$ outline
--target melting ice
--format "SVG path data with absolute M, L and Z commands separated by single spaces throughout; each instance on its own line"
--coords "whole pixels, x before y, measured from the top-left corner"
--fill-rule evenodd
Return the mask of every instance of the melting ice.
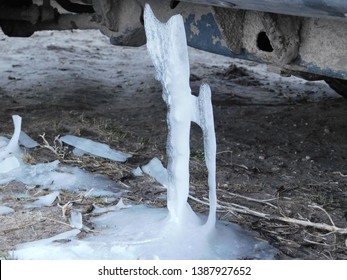
M 72 222 L 77 228 L 73 230 L 51 238 L 19 245 L 13 254 L 15 258 L 34 259 L 217 259 L 239 259 L 244 258 L 267 259 L 273 258 L 275 252 L 267 243 L 256 240 L 253 234 L 246 232 L 236 225 L 216 220 L 216 190 L 215 165 L 216 146 L 211 99 L 211 92 L 208 85 L 202 85 L 198 97 L 192 96 L 189 81 L 189 61 L 184 27 L 182 17 L 178 15 L 173 17 L 166 23 L 159 22 L 147 4 L 144 11 L 145 28 L 147 37 L 147 47 L 156 70 L 157 78 L 163 85 L 163 98 L 168 107 L 167 119 L 169 128 L 168 143 L 168 165 L 166 170 L 157 159 L 151 162 L 143 171 L 155 176 L 167 189 L 168 196 L 167 200 L 168 208 L 164 209 L 149 208 L 144 206 L 122 207 L 114 207 L 112 211 L 92 219 L 97 233 L 82 240 L 76 237 L 82 227 L 80 217 L 77 213 Z M 197 123 L 202 129 L 205 149 L 205 159 L 208 170 L 208 178 L 210 205 L 209 217 L 197 215 L 188 204 L 189 182 L 189 140 L 190 126 L 192 121 Z M 54 241 L 68 238 L 70 242 L 62 244 Z M 101 209 L 96 209 L 97 213 L 103 212 Z

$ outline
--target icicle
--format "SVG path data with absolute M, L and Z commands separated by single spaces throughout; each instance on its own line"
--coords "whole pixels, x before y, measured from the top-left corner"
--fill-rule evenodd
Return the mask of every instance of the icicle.
M 192 216 L 192 211 L 187 202 L 189 193 L 189 168 L 190 146 L 189 142 L 191 121 L 195 122 L 203 129 L 206 163 L 209 174 L 208 178 L 210 202 L 211 203 L 210 212 L 207 224 L 211 229 L 215 225 L 216 197 L 216 181 L 215 177 L 216 167 L 215 161 L 216 151 L 216 146 L 212 106 L 211 101 L 211 92 L 209 86 L 205 84 L 201 86 L 199 98 L 192 95 L 189 83 L 189 62 L 187 45 L 183 19 L 180 15 L 173 16 L 166 24 L 159 22 L 155 17 L 149 5 L 146 5 L 144 13 L 146 34 L 147 38 L 147 47 L 156 70 L 156 78 L 162 83 L 163 89 L 163 98 L 168 107 L 168 114 L 167 118 L 169 130 L 167 149 L 168 153 L 168 208 L 173 218 L 180 222 L 184 221 L 186 216 Z

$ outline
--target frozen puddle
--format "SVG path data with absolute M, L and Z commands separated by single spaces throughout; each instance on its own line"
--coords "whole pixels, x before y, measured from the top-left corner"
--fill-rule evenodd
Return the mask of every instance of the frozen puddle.
M 258 242 L 251 235 L 247 234 L 237 225 L 220 223 L 216 224 L 216 229 L 212 232 L 208 232 L 203 228 L 204 218 L 197 219 L 195 223 L 190 223 L 181 228 L 168 219 L 168 209 L 162 209 L 148 208 L 144 206 L 135 206 L 127 209 L 108 213 L 92 220 L 96 225 L 96 235 L 80 240 L 76 236 L 80 231 L 76 229 L 45 240 L 41 240 L 19 245 L 14 253 L 14 258 L 23 259 L 116 259 L 126 260 L 147 259 L 237 259 L 245 258 L 266 259 L 272 258 L 273 253 L 266 243 Z
M 182 17 L 178 15 L 173 17 L 165 25 L 156 19 L 149 6 L 146 4 L 144 16 L 148 50 L 156 70 L 157 78 L 163 85 L 163 98 L 169 108 L 167 118 L 169 127 L 168 144 L 168 165 L 165 169 L 157 159 L 153 160 L 150 164 L 143 168 L 144 172 L 157 178 L 167 188 L 167 209 L 159 209 L 142 206 L 126 206 L 120 201 L 117 206 L 107 209 L 97 208 L 94 212 L 102 215 L 90 219 L 95 225 L 95 230 L 82 240 L 77 237 L 83 227 L 81 215 L 76 212 L 70 222 L 75 229 L 47 239 L 19 245 L 11 255 L 19 259 L 244 259 L 272 259 L 275 253 L 274 249 L 265 242 L 257 240 L 254 234 L 246 232 L 236 225 L 216 220 L 216 165 L 215 161 L 216 146 L 210 87 L 205 84 L 201 86 L 199 96 L 192 95 L 189 83 L 189 64 L 186 40 Z M 190 153 L 189 140 L 191 121 L 196 123 L 202 128 L 205 151 L 205 160 L 208 171 L 208 178 L 210 209 L 208 216 L 200 216 L 193 212 L 188 202 L 189 186 L 189 157 Z M 86 144 L 82 150 L 88 148 L 90 143 Z M 68 136 L 67 141 L 75 140 Z

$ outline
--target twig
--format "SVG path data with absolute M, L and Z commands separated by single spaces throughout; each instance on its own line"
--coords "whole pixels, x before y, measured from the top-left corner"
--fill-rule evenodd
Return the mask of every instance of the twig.
M 333 172 L 333 174 L 336 174 L 341 176 L 345 178 L 347 177 L 347 175 L 343 174 L 339 171 L 335 171 L 337 172 Z
M 60 149 L 61 151 L 61 147 L 58 147 L 55 143 L 53 147 L 49 144 L 49 143 L 45 138 L 45 133 L 41 134 L 43 135 L 38 135 L 42 138 L 43 142 L 43 146 L 42 144 L 41 147 L 46 148 L 53 152 L 56 156 L 60 158 L 64 158 L 65 156 L 64 152 L 59 152 Z M 57 142 L 60 136 L 59 135 L 55 137 L 54 142 L 54 143 Z
M 334 225 L 329 225 L 322 223 L 314 223 L 310 221 L 300 220 L 292 218 L 273 215 L 264 213 L 249 209 L 249 208 L 241 205 L 225 203 L 220 201 L 216 208 L 220 210 L 225 210 L 244 214 L 251 215 L 269 220 L 275 220 L 279 221 L 298 225 L 306 227 L 312 227 L 318 229 L 332 232 L 342 234 L 347 234 L 347 228 L 341 228 Z M 200 200 L 190 195 L 189 197 L 194 200 L 205 205 L 209 205 L 209 203 Z M 221 205 L 220 203 L 224 204 L 226 205 Z
M 260 203 L 265 204 L 275 209 L 279 208 L 278 207 L 270 203 L 269 202 L 269 201 L 273 201 L 278 199 L 279 198 L 263 199 L 265 200 L 257 199 L 245 196 L 230 192 L 227 192 L 223 190 L 218 190 L 229 195 L 238 197 L 242 198 L 246 200 Z
M 330 215 L 329 215 L 325 209 L 317 205 L 311 205 L 307 206 L 309 207 L 321 210 L 322 211 L 326 214 L 330 221 L 333 226 L 335 226 L 335 224 L 332 219 Z
M 323 246 L 328 247 L 332 247 L 335 245 L 330 245 L 326 243 L 322 243 L 314 241 L 304 238 L 303 241 L 304 241 L 311 244 Z
M 27 227 L 31 227 L 36 224 L 42 221 L 43 220 L 38 220 L 40 221 L 34 221 L 36 222 L 26 224 L 16 227 L 10 228 L 0 229 L 0 233 L 1 232 L 5 234 L 10 233 L 8 232 L 19 230 Z
M 57 223 L 67 226 L 71 228 L 75 228 L 75 227 L 67 223 L 53 219 L 46 217 L 42 217 L 45 219 L 47 219 L 56 223 Z

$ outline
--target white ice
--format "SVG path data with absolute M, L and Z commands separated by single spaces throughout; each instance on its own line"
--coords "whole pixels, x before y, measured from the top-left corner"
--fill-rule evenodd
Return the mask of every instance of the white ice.
M 20 163 L 18 159 L 14 156 L 10 156 L 5 158 L 0 162 L 0 174 L 3 173 L 1 174 L 7 173 L 20 167 Z
M 10 166 L 5 165 L 4 170 L 8 172 L 0 172 L 0 183 L 5 184 L 14 180 L 21 182 L 29 186 L 36 185 L 53 190 L 57 190 L 62 189 L 72 191 L 80 191 L 93 189 L 91 194 L 94 196 L 100 196 L 104 195 L 119 196 L 121 189 L 117 183 L 100 174 L 92 174 L 76 167 L 61 166 L 58 160 L 50 163 L 42 163 L 34 165 L 31 165 L 21 162 L 18 168 L 17 164 L 21 159 L 10 157 L 3 161 L 6 165 L 7 161 L 12 161 Z
M 1 148 L 5 147 L 5 145 L 6 147 L 9 141 L 9 139 L 3 136 L 0 136 L 0 150 L 1 152 Z
M 79 150 L 78 152 L 80 155 L 82 150 L 86 153 L 104 158 L 114 160 L 114 161 L 125 162 L 131 155 L 123 152 L 112 149 L 107 145 L 102 143 L 96 142 L 89 139 L 84 138 L 71 135 L 61 136 L 60 139 L 61 141 L 67 144 L 75 147 Z
M 82 229 L 83 226 L 82 215 L 78 210 L 74 209 L 71 211 L 70 224 L 73 228 L 79 229 Z
M 21 130 L 21 117 L 15 115 L 11 118 L 13 118 L 14 126 L 15 127 L 13 135 L 9 142 L 5 145 L 3 145 L 0 149 L 0 163 L 7 158 L 12 155 L 16 155 L 21 153 L 20 148 L 18 143 Z
M 24 132 L 22 130 L 20 133 L 19 139 L 19 143 L 23 146 L 27 148 L 34 148 L 38 146 L 39 146 L 39 144 Z
M 161 161 L 157 158 L 153 158 L 149 163 L 143 166 L 142 167 L 142 171 L 149 175 L 155 179 L 161 184 L 166 187 L 168 186 L 168 174 L 166 168 L 162 165 Z
M 15 212 L 15 210 L 11 208 L 6 206 L 1 206 L 0 204 L 0 215 L 4 215 L 9 214 Z
M 98 214 L 110 212 L 117 211 L 121 211 L 119 210 L 126 209 L 132 207 L 132 205 L 127 205 L 124 203 L 122 198 L 120 198 L 120 199 L 116 205 L 104 207 L 99 207 L 96 205 L 94 205 L 94 208 L 92 212 L 94 214 Z
M 0 184 L 5 184 L 15 180 L 23 183 L 28 186 L 36 185 L 53 190 L 58 190 L 63 189 L 72 191 L 85 190 L 89 190 L 93 189 L 92 196 L 99 196 L 108 195 L 117 197 L 121 194 L 121 190 L 116 182 L 112 181 L 103 175 L 97 174 L 92 174 L 76 167 L 69 167 L 61 165 L 58 160 L 48 163 L 41 163 L 34 165 L 27 164 L 23 160 L 25 153 L 19 148 L 20 135 L 22 135 L 22 140 L 27 147 L 32 146 L 36 146 L 31 138 L 25 136 L 26 134 L 21 133 L 21 117 L 17 116 L 13 116 L 13 120 L 15 128 L 11 141 L 4 137 L 0 137 Z
M 38 197 L 37 200 L 32 203 L 28 205 L 25 206 L 29 208 L 42 207 L 46 207 L 51 206 L 58 196 L 59 195 L 59 191 L 54 191 L 56 192 L 53 192 L 44 196 Z
M 19 245 L 13 255 L 17 259 L 118 259 L 125 260 L 148 259 L 238 259 L 246 257 L 258 259 L 270 259 L 273 253 L 266 243 L 255 242 L 253 236 L 245 233 L 238 225 L 218 223 L 215 232 L 209 235 L 206 231 L 196 231 L 196 225 L 186 224 L 185 232 L 178 229 L 176 225 L 168 221 L 168 210 L 163 208 L 159 209 L 149 208 L 142 205 L 138 205 L 121 211 L 113 211 L 92 219 L 97 233 L 81 240 L 75 236 L 79 233 L 75 231 L 47 239 L 27 243 Z M 67 239 L 71 242 L 61 243 L 55 241 Z
M 136 177 L 139 177 L 144 175 L 143 170 L 139 167 L 136 168 L 132 170 L 132 174 Z

